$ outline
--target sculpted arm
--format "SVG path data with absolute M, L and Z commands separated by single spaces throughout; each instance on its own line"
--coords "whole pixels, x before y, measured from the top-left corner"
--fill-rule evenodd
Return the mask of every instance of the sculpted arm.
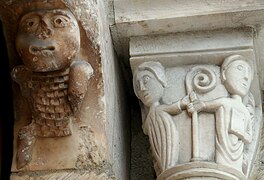
M 204 111 L 209 112 L 215 112 L 219 107 L 223 106 L 223 99 L 221 98 L 222 99 L 211 100 L 213 101 L 208 101 L 204 102 L 205 106 L 204 107 Z
M 22 94 L 25 97 L 29 97 L 30 95 L 30 83 L 29 85 L 30 74 L 29 70 L 23 65 L 18 66 L 14 67 L 11 73 L 11 76 L 14 81 L 19 84 Z
M 86 93 L 88 85 L 88 82 L 93 73 L 93 70 L 90 64 L 84 61 L 74 61 L 76 62 L 72 63 L 69 76 L 69 83 L 68 94 L 68 98 L 71 104 L 71 106 L 74 112 L 76 112 L 79 108 L 84 97 Z
M 223 103 L 224 98 L 220 98 L 215 100 L 209 101 L 202 101 L 198 100 L 188 104 L 187 107 L 187 109 L 189 113 L 193 113 L 195 111 L 199 112 L 203 111 L 208 112 L 214 112 L 220 107 L 224 104 Z
M 172 115 L 176 115 L 182 112 L 182 110 L 186 109 L 187 104 L 191 101 L 189 101 L 189 96 L 185 96 L 185 97 L 174 103 L 169 105 L 165 104 L 164 104 L 159 107 L 159 111 L 160 110 L 164 111 Z

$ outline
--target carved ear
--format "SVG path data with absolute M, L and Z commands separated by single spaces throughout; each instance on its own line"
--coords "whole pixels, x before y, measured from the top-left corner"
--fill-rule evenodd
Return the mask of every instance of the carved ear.
M 251 72 L 251 81 L 253 81 L 254 78 L 254 72 L 251 67 L 251 70 L 252 72 Z M 251 83 L 252 83 L 252 82 Z
M 139 99 L 139 97 L 136 86 L 136 78 L 138 71 L 137 69 L 134 73 L 133 78 L 133 86 L 134 92 L 138 99 Z
M 222 83 L 226 81 L 225 71 L 227 70 L 223 69 L 221 73 L 221 77 Z

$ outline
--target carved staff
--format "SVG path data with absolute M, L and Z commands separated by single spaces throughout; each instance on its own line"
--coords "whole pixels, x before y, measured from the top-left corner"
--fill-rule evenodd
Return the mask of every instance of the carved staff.
M 187 94 L 189 94 L 191 103 L 197 101 L 197 99 L 196 94 L 203 94 L 208 92 L 214 89 L 216 85 L 216 76 L 215 74 L 212 70 L 205 66 L 197 66 L 195 67 L 194 67 L 187 73 L 186 78 L 186 86 Z M 199 127 L 198 116 L 198 112 L 195 110 L 192 114 L 192 157 L 191 161 L 197 161 L 201 160 L 200 154 L 199 143 Z

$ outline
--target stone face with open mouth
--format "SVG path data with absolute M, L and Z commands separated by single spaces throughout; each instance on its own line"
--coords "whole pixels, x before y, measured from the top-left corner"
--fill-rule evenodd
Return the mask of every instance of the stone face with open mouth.
M 53 10 L 45 10 L 33 11 L 26 14 L 21 18 L 16 39 L 16 48 L 24 64 L 24 65 L 14 67 L 12 74 L 14 80 L 19 84 L 24 96 L 26 97 L 31 108 L 32 120 L 30 124 L 21 128 L 19 132 L 17 158 L 17 169 L 21 169 L 31 161 L 33 148 L 37 137 L 47 138 L 62 137 L 68 136 L 72 134 L 71 126 L 71 122 L 75 117 L 75 112 L 79 110 L 87 90 L 88 82 L 93 72 L 91 65 L 87 62 L 75 58 L 80 49 L 80 34 L 77 21 L 70 11 L 59 9 Z
M 49 10 L 33 11 L 26 14 L 21 18 L 16 39 L 16 47 L 19 54 L 22 60 L 27 67 L 34 72 L 43 72 L 54 71 L 69 67 L 73 59 L 79 51 L 80 47 L 80 34 L 78 24 L 71 12 L 64 10 L 58 9 L 53 10 Z

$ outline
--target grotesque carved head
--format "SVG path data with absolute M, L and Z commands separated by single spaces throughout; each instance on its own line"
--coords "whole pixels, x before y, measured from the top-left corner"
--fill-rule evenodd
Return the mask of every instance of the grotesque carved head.
M 242 97 L 244 97 L 249 91 L 250 86 L 253 78 L 253 71 L 250 65 L 245 59 L 243 56 L 238 55 L 234 55 L 226 58 L 223 63 L 221 68 L 222 70 L 222 79 L 225 86 L 228 92 L 233 95 L 238 95 Z
M 31 71 L 38 72 L 44 72 L 60 70 L 69 67 L 75 55 L 79 52 L 80 46 L 80 36 L 79 27 L 77 21 L 73 15 L 69 10 L 61 9 L 56 9 L 54 10 L 44 10 L 32 11 L 22 16 L 20 20 L 17 34 L 16 39 L 16 48 L 23 62 Z
M 152 104 L 159 101 L 163 95 L 164 91 L 164 87 L 165 88 L 167 84 L 167 80 L 165 74 L 165 70 L 163 66 L 160 63 L 156 62 L 145 62 L 140 65 L 137 69 L 134 76 L 133 80 L 134 88 L 135 93 L 140 100 L 148 107 Z

